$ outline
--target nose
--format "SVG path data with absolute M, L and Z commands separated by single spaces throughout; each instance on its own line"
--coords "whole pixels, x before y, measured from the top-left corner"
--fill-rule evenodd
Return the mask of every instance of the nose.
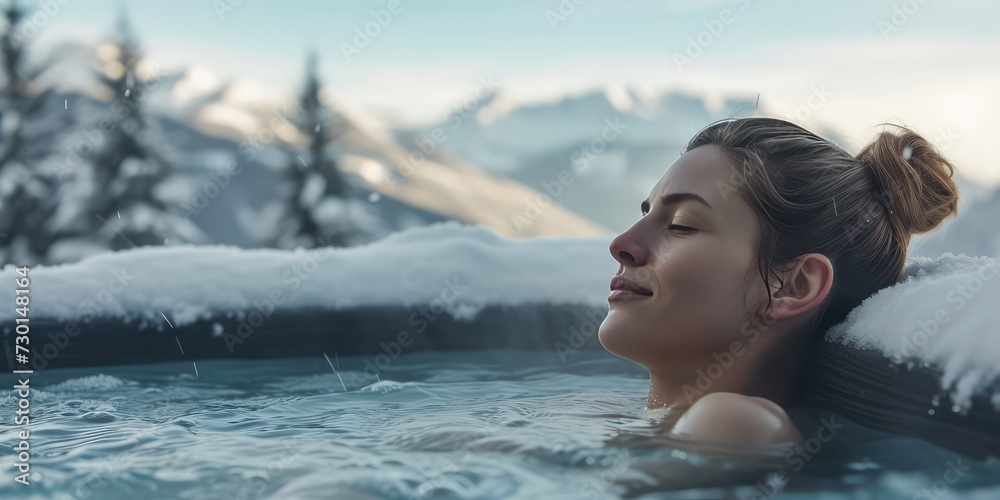
M 636 226 L 634 226 L 616 237 L 612 242 L 610 246 L 610 251 L 612 255 L 622 266 L 629 267 L 636 267 L 644 265 L 648 256 L 648 252 L 645 246 L 637 236 L 636 231 Z

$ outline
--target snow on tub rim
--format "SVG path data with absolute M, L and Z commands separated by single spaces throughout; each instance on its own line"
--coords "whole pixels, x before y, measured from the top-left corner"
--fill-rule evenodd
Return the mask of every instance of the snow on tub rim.
M 32 326 L 47 333 L 36 339 L 30 362 L 36 369 L 237 357 L 253 358 L 361 354 L 397 353 L 395 346 L 406 347 L 406 352 L 429 349 L 544 348 L 563 341 L 575 348 L 599 348 L 595 333 L 607 310 L 606 289 L 617 267 L 607 251 L 611 237 L 508 239 L 485 227 L 449 222 L 402 231 L 366 246 L 307 250 L 243 249 L 227 246 L 148 247 L 96 255 L 72 264 L 33 268 L 30 272 L 32 291 Z M 0 310 L 0 325 L 13 325 L 13 310 Z M 0 290 L 0 299 L 13 303 L 13 289 Z M 10 265 L 0 273 L 0 278 L 13 280 L 14 268 Z
M 808 401 L 838 412 L 856 422 L 886 431 L 922 437 L 938 444 L 979 457 L 1000 455 L 1000 382 L 1000 265 L 995 257 L 973 257 L 946 253 L 938 258 L 914 257 L 908 259 L 902 282 L 877 292 L 852 311 L 844 321 L 830 329 L 818 349 L 819 367 L 812 375 Z
M 580 304 L 606 308 L 607 283 L 618 267 L 607 251 L 611 237 L 541 238 L 522 240 L 506 238 L 483 226 L 465 225 L 453 221 L 399 232 L 368 245 L 343 248 L 329 247 L 309 250 L 243 249 L 224 245 L 147 247 L 95 255 L 76 263 L 32 269 L 32 292 L 37 316 L 65 321 L 91 316 L 147 321 L 156 328 L 180 327 L 224 312 L 252 311 L 268 300 L 283 309 L 349 309 L 367 306 L 419 307 L 439 300 L 443 309 L 455 317 L 473 319 L 479 309 L 490 304 L 516 305 L 537 303 Z M 14 314 L 10 308 L 0 310 L 0 322 L 12 322 Z M 0 298 L 13 303 L 13 289 L 4 286 Z M 0 279 L 14 279 L 14 266 L 6 266 Z

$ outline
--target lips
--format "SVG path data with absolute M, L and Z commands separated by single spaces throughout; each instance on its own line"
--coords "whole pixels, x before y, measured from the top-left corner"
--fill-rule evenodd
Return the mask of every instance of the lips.
M 610 289 L 613 291 L 618 290 L 629 291 L 640 295 L 653 296 L 653 291 L 641 286 L 635 282 L 628 279 L 622 276 L 614 276 L 610 283 Z

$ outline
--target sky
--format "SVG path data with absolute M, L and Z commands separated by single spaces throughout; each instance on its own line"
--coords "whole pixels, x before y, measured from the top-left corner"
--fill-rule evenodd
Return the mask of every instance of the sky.
M 326 87 L 337 100 L 413 125 L 439 121 L 484 78 L 492 78 L 512 101 L 529 105 L 614 85 L 657 92 L 679 90 L 704 95 L 710 104 L 725 96 L 760 97 L 762 108 L 805 125 L 828 124 L 859 147 L 874 136 L 877 124 L 890 120 L 916 128 L 953 159 L 962 175 L 985 184 L 1000 185 L 1000 162 L 994 158 L 995 138 L 1000 132 L 1000 2 L 985 0 L 947 1 L 938 0 L 809 2 L 789 0 L 680 0 L 614 2 L 610 0 L 475 1 L 411 0 L 344 1 L 266 0 L 51 0 L 59 9 L 40 23 L 36 44 L 41 48 L 69 38 L 99 41 L 111 33 L 118 12 L 124 7 L 151 60 L 166 68 L 203 67 L 222 81 L 249 80 L 278 95 L 299 90 L 308 49 L 317 50 Z

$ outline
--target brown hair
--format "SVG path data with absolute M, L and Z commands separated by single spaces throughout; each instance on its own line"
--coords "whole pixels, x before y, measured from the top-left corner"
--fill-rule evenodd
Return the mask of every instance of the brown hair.
M 884 130 L 856 156 L 800 126 L 780 119 L 755 117 L 719 120 L 702 130 L 686 145 L 685 152 L 704 145 L 718 145 L 735 172 L 735 188 L 755 210 L 760 224 L 760 240 L 757 254 L 759 274 L 767 287 L 771 275 L 782 285 L 779 270 L 788 269 L 798 256 L 813 252 L 825 255 L 834 266 L 833 286 L 812 328 L 821 333 L 846 317 L 847 313 L 876 291 L 899 282 L 903 272 L 910 235 L 936 229 L 946 217 L 957 212 L 958 190 L 951 178 L 955 168 L 927 140 L 905 126 L 892 125 L 898 133 Z

